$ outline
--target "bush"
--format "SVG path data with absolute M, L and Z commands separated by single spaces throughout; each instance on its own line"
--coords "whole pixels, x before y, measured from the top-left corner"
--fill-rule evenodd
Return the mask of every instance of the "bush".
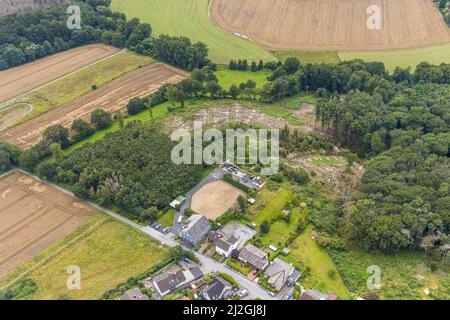
M 33 172 L 36 166 L 39 162 L 39 156 L 35 151 L 31 150 L 27 150 L 22 153 L 19 158 L 19 163 L 20 167 L 24 169 Z
M 260 228 L 262 233 L 265 234 L 269 233 L 270 229 L 270 225 L 268 221 L 266 220 L 261 223 Z
M 231 174 L 225 174 L 223 178 L 224 180 L 225 181 L 243 191 L 247 193 L 250 193 L 252 190 L 248 187 L 242 184 L 234 179 Z
M 218 276 L 220 277 L 231 284 L 233 288 L 237 288 L 239 285 L 237 281 L 232 277 L 229 275 L 225 273 L 219 273 Z
M 60 125 L 54 125 L 49 127 L 44 131 L 43 136 L 43 140 L 47 142 L 50 145 L 54 143 L 58 143 L 63 149 L 69 145 L 70 145 L 69 136 L 69 131 L 65 128 Z
M 73 121 L 71 128 L 71 130 L 74 134 L 74 139 L 75 141 L 79 141 L 83 140 L 92 135 L 95 131 L 95 129 L 91 127 L 91 125 L 85 121 L 81 119 L 78 119 Z
M 55 175 L 56 173 L 56 166 L 52 163 L 42 162 L 38 167 L 37 169 L 38 173 L 39 176 L 43 179 L 51 181 Z

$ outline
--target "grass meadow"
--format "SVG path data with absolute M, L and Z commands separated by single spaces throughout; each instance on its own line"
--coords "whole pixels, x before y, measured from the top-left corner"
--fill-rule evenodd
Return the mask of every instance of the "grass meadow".
M 32 279 L 37 285 L 37 291 L 21 298 L 34 300 L 59 299 L 99 299 L 104 292 L 127 280 L 127 279 L 150 269 L 168 256 L 169 249 L 164 247 L 148 236 L 105 215 L 99 213 L 87 223 L 69 235 L 46 248 L 35 257 L 4 277 L 0 281 L 0 288 L 6 285 L 21 275 L 24 275 L 20 279 L 27 278 Z M 81 272 L 81 290 L 68 290 L 66 284 L 69 276 L 66 271 L 70 265 L 79 265 Z

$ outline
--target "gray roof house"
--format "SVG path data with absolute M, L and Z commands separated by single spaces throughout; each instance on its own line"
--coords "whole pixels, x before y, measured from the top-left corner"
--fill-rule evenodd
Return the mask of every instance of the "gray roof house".
M 215 276 L 212 280 L 211 284 L 207 287 L 203 293 L 203 296 L 208 300 L 219 300 L 222 298 L 226 291 L 230 290 L 232 287 L 229 283 L 222 279 Z
M 268 278 L 268 284 L 279 290 L 287 283 L 290 276 L 294 273 L 295 269 L 293 266 L 285 262 L 278 258 L 276 258 L 270 264 L 265 271 L 265 273 Z
M 210 222 L 207 218 L 202 215 L 195 214 L 188 218 L 187 222 L 187 226 L 180 234 L 181 239 L 186 243 L 194 247 L 207 235 L 211 228 Z
M 240 260 L 245 263 L 249 264 L 257 269 L 262 270 L 267 266 L 269 262 L 268 259 L 268 255 L 267 253 L 251 244 L 247 244 L 244 248 L 240 253 L 239 256 L 239 260 Z
M 157 278 L 153 282 L 155 287 L 160 295 L 163 296 L 169 294 L 173 290 L 177 288 L 181 285 L 185 283 L 186 277 L 183 272 L 180 268 L 176 268 L 168 271 Z
M 214 243 L 215 247 L 217 253 L 221 254 L 223 256 L 228 257 L 230 256 L 232 251 L 238 248 L 239 241 L 240 240 L 231 233 L 226 233 L 222 230 L 218 230 L 217 232 L 213 231 L 210 232 L 208 236 L 209 240 Z
M 147 295 L 143 294 L 139 289 L 140 288 L 132 288 L 124 293 L 120 298 L 120 300 L 149 300 Z

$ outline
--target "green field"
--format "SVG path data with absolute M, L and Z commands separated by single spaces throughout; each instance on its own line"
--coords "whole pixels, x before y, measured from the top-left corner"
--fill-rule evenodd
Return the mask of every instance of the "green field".
M 255 81 L 257 88 L 261 88 L 268 82 L 268 78 L 271 74 L 271 72 L 267 70 L 262 70 L 254 72 L 248 71 L 230 70 L 226 67 L 219 67 L 215 74 L 219 80 L 219 84 L 225 89 L 228 90 L 233 84 L 238 86 L 242 83 L 246 82 L 249 80 Z
M 59 80 L 42 87 L 37 90 L 5 102 L 0 105 L 0 109 L 19 102 L 31 104 L 34 107 L 31 113 L 17 121 L 16 124 L 22 123 L 59 106 L 69 103 L 82 96 L 92 91 L 92 85 L 99 87 L 127 73 L 154 62 L 151 58 L 125 51 L 97 63 L 72 74 Z
M 332 260 L 325 250 L 318 245 L 311 237 L 311 227 L 307 227 L 305 231 L 296 238 L 289 248 L 290 252 L 288 256 L 281 258 L 284 260 L 292 264 L 304 273 L 300 281 L 303 287 L 308 288 L 312 288 L 325 293 L 332 291 L 343 299 L 349 299 L 350 295 Z M 332 270 L 333 276 L 330 276 L 330 270 Z
M 112 9 L 126 14 L 128 18 L 137 17 L 143 22 L 146 22 L 152 25 L 154 35 L 167 34 L 177 36 L 186 36 L 195 42 L 200 41 L 204 42 L 209 48 L 209 57 L 216 63 L 228 64 L 231 59 L 239 59 L 258 60 L 263 59 L 264 61 L 277 60 L 268 51 L 257 45 L 226 32 L 220 29 L 209 19 L 208 12 L 209 0 L 112 0 Z
M 45 249 L 30 261 L 25 263 L 11 273 L 0 280 L 0 289 L 31 268 L 34 268 L 22 278 L 30 278 L 36 283 L 38 288 L 36 292 L 22 298 L 29 299 L 99 299 L 104 292 L 127 280 L 127 279 L 150 269 L 168 256 L 169 249 L 164 247 L 146 235 L 137 231 L 102 214 L 98 214 L 86 224 L 82 226 L 68 236 Z M 66 268 L 72 265 L 80 266 L 81 273 L 81 290 L 68 290 L 66 283 L 69 276 L 66 272 Z
M 339 57 L 337 52 L 331 51 L 289 51 L 275 50 L 271 52 L 281 61 L 285 61 L 288 58 L 295 58 L 299 59 L 302 64 L 309 64 L 307 63 L 315 64 L 322 63 L 333 64 L 338 63 L 341 61 Z
M 404 67 L 410 67 L 414 70 L 417 65 L 421 62 L 426 61 L 432 64 L 450 63 L 450 44 L 420 48 L 408 49 L 404 50 L 386 51 L 362 52 L 340 52 L 339 56 L 341 60 L 361 59 L 367 61 L 380 61 L 385 63 L 387 69 L 392 72 L 396 66 Z

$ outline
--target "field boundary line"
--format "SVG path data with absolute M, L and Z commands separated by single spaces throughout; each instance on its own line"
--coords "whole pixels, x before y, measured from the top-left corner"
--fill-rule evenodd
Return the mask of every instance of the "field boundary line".
M 0 287 L 0 291 L 6 289 L 19 280 L 28 274 L 39 266 L 51 259 L 55 257 L 63 250 L 72 245 L 73 242 L 79 240 L 79 239 L 84 237 L 89 233 L 95 229 L 96 229 L 101 225 L 108 221 L 106 220 L 108 219 L 103 219 L 76 237 L 71 240 L 67 243 L 50 254 L 42 259 L 42 260 L 38 262 L 27 270 L 11 281 L 4 286 Z
M 61 80 L 65 78 L 92 66 L 96 64 L 109 59 L 115 56 L 123 53 L 128 51 L 128 49 L 122 49 L 122 50 L 113 54 L 96 61 L 92 62 L 92 63 L 85 66 L 60 77 L 42 85 L 36 88 L 8 100 L 4 101 L 0 103 L 1 104 L 5 103 L 7 107 L 3 108 L 0 108 L 1 112 L 2 110 L 12 106 L 7 104 L 9 103 L 7 102 L 13 101 L 27 95 L 39 90 L 53 83 Z

